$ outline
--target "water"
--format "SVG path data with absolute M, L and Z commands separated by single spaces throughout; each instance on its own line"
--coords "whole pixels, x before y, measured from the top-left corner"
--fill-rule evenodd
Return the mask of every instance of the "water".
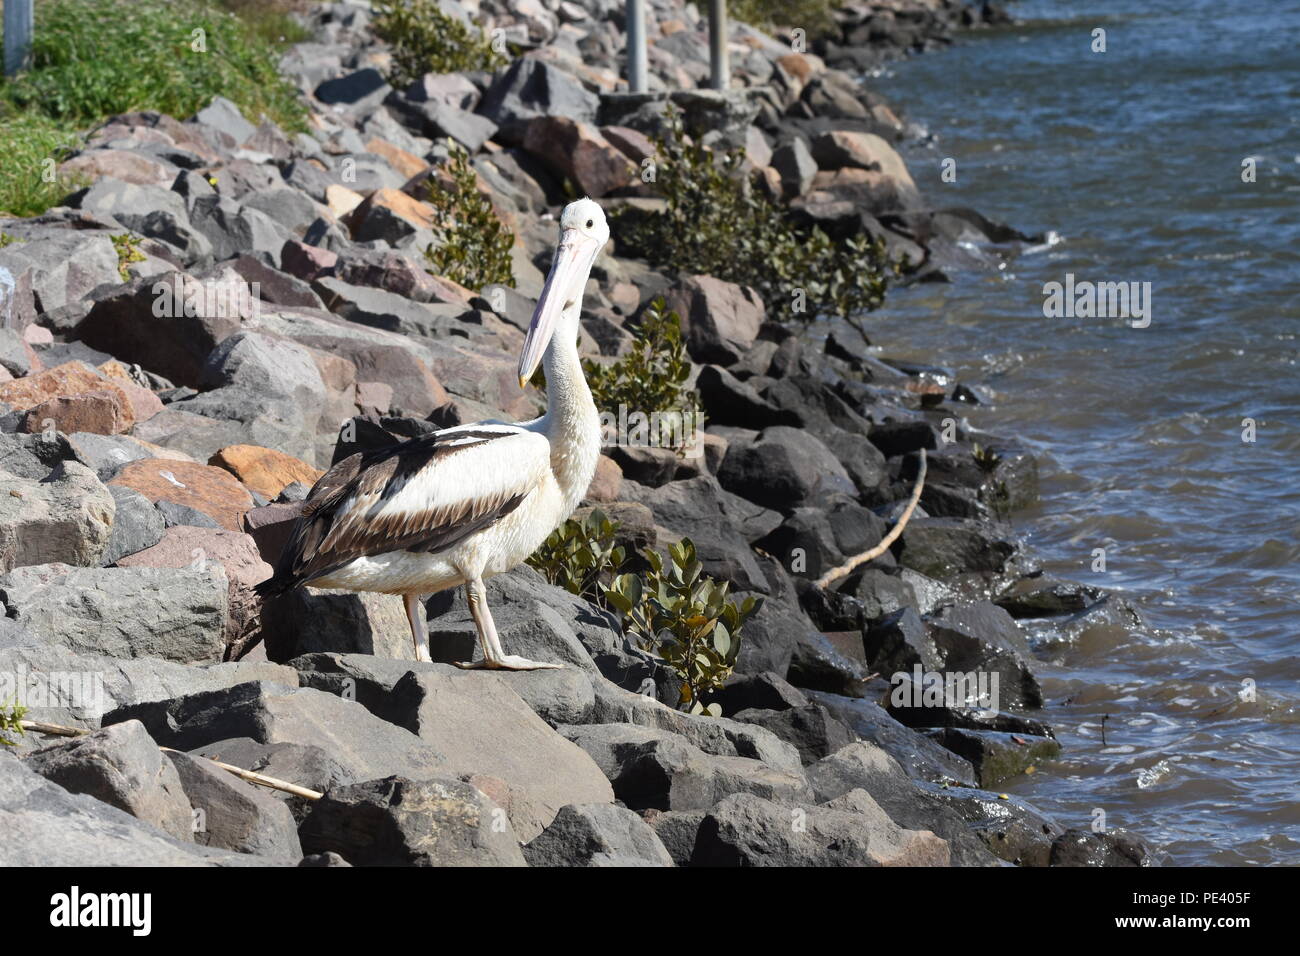
M 1060 233 L 1062 243 L 1012 259 L 1003 270 L 897 291 L 873 322 L 873 339 L 885 354 L 948 366 L 992 391 L 993 405 L 969 412 L 970 424 L 1027 440 L 1040 456 L 1043 502 L 1015 522 L 1048 573 L 1118 591 L 1141 608 L 1148 626 L 1136 630 L 1102 629 L 1042 643 L 1040 673 L 1064 756 L 1007 786 L 1072 826 L 1089 826 L 1099 808 L 1109 824 L 1144 833 L 1183 866 L 1300 863 L 1300 652 L 1300 214 L 1300 1 L 1195 0 L 1030 0 L 1012 6 L 1024 26 L 964 36 L 955 47 L 894 65 L 870 83 L 936 138 L 904 149 L 917 183 L 934 204 L 969 205 L 1026 231 Z M 1078 279 L 1152 282 L 1152 324 L 1137 330 L 1120 319 L 1044 319 L 1043 284 Z M 1107 548 L 1106 574 L 1091 571 L 1093 548 Z M 944 157 L 957 159 L 957 182 L 940 181 Z M 1257 182 L 1242 183 L 1242 159 L 1256 158 Z M 1090 52 L 1095 27 L 1106 29 L 1107 53 Z M 1257 442 L 1241 440 L 1246 417 L 1256 422 Z

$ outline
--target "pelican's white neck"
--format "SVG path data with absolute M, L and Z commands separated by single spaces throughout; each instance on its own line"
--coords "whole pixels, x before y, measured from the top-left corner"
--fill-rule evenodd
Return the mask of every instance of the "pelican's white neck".
M 544 367 L 547 390 L 547 410 L 538 424 L 550 442 L 552 470 L 566 500 L 566 518 L 584 497 L 593 477 L 600 452 L 601 432 L 599 416 L 582 368 L 577 345 L 581 298 L 568 307 L 545 352 Z

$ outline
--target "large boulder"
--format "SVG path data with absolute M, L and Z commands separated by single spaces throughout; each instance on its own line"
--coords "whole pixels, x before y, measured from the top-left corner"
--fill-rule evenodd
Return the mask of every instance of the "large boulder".
M 609 724 L 566 726 L 559 730 L 589 753 L 613 785 L 617 798 L 631 809 L 691 810 L 708 808 L 729 794 L 745 792 L 780 801 L 807 801 L 811 793 L 802 775 L 774 768 L 756 759 L 708 755 L 677 734 L 630 724 Z
M 561 116 L 587 123 L 594 122 L 600 103 L 599 98 L 586 90 L 571 75 L 536 57 L 524 56 L 515 60 L 507 70 L 496 78 L 478 106 L 477 112 L 499 126 L 506 126 L 545 116 Z
M 571 803 L 610 803 L 615 795 L 600 769 L 583 750 L 555 732 L 512 690 L 509 681 L 492 673 L 463 671 L 447 665 L 437 665 L 432 669 L 409 673 L 392 689 L 385 717 L 408 730 L 445 755 L 446 765 L 461 774 L 483 774 L 503 780 L 511 793 L 506 808 L 516 831 L 526 842 L 550 824 L 561 807 Z
M 903 829 L 864 791 L 856 790 L 825 806 L 784 806 L 747 793 L 727 796 L 706 814 L 698 830 L 692 864 L 704 866 L 947 866 L 950 860 L 948 843 L 928 830 Z
M 176 839 L 93 796 L 72 793 L 40 776 L 12 755 L 0 751 L 0 811 L 6 823 L 0 830 L 0 865 L 53 867 L 259 865 L 258 858 L 196 846 Z
M 87 794 L 120 809 L 176 838 L 187 842 L 193 840 L 190 804 L 175 768 L 166 758 L 138 721 L 128 721 L 87 735 L 58 742 L 27 754 L 24 759 L 28 767 L 71 793 Z
M 822 442 L 810 433 L 786 426 L 775 426 L 766 429 L 753 441 L 738 439 L 731 441 L 717 477 L 723 488 L 751 501 L 785 512 L 806 504 L 816 505 L 832 494 L 856 495 L 856 488 L 842 464 Z
M 271 795 L 269 791 L 252 785 L 202 757 L 170 751 L 167 755 L 175 769 L 180 785 L 194 812 L 193 840 L 200 845 L 296 862 L 303 856 L 296 823 L 287 803 Z M 137 725 L 130 721 L 120 726 Z
M 673 866 L 673 860 L 657 835 L 637 814 L 625 808 L 610 804 L 570 805 L 562 808 L 548 828 L 524 847 L 524 854 L 530 866 Z
M 501 809 L 475 787 L 454 777 L 440 776 L 418 781 L 392 776 L 337 788 L 315 803 L 300 829 L 303 848 L 307 853 L 335 852 L 354 865 L 404 866 L 526 866 L 515 834 Z
M 764 303 L 752 289 L 708 276 L 691 276 L 681 280 L 667 291 L 665 298 L 667 307 L 679 315 L 688 350 L 692 358 L 698 362 L 729 365 L 736 361 L 754 344 L 765 317 Z
M 17 477 L 0 471 L 0 571 L 22 566 L 55 562 L 80 566 L 93 566 L 99 564 L 109 544 L 116 506 L 113 497 L 90 469 L 74 460 L 58 463 L 43 481 Z
M 7 616 L 44 640 L 77 651 L 123 658 L 154 657 L 185 663 L 221 660 L 229 615 L 228 583 L 222 566 L 210 562 L 202 568 L 75 568 L 61 563 L 20 567 L 0 576 L 0 594 Z

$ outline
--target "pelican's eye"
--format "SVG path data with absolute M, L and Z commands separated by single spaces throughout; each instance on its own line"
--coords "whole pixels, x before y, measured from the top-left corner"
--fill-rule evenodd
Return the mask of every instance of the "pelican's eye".
M 593 228 L 594 221 L 590 219 L 586 223 L 586 228 L 589 229 Z

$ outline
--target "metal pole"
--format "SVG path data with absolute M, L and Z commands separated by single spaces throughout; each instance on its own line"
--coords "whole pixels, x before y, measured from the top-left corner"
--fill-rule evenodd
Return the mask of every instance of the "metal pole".
M 711 89 L 726 90 L 729 85 L 729 62 L 727 41 L 728 26 L 725 0 L 709 0 L 710 59 L 711 65 Z
M 626 0 L 627 64 L 627 77 L 630 92 L 637 93 L 646 92 L 648 71 L 645 22 L 645 0 Z
M 4 0 L 4 75 L 12 76 L 29 65 L 32 44 L 33 22 L 33 0 Z

